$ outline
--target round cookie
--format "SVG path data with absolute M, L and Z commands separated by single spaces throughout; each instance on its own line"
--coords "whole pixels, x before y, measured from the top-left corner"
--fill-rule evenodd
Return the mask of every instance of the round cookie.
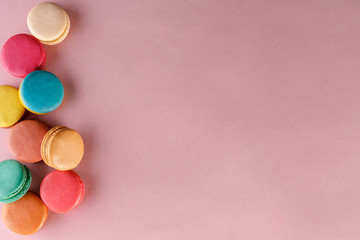
M 43 139 L 47 132 L 50 128 L 45 124 L 39 121 L 35 120 L 25 120 L 18 123 L 11 128 L 8 135 L 7 141 L 9 149 L 13 156 L 17 159 L 23 162 L 32 163 L 37 162 L 42 160 L 41 155 L 41 144 Z
M 0 202 L 7 203 L 13 202 L 21 198 L 28 190 L 31 184 L 32 177 L 30 172 L 28 168 L 19 162 L 15 160 L 10 159 L 0 162 Z
M 60 80 L 53 74 L 49 72 L 45 71 L 34 71 L 26 76 L 20 86 L 19 91 L 20 100 L 24 107 L 30 111 L 36 114 L 43 114 L 48 113 L 54 110 L 59 107 L 63 99 L 64 95 L 64 89 L 62 84 Z
M 60 126 L 56 126 L 49 130 L 45 136 L 42 142 L 41 149 L 41 155 L 44 162 L 49 166 L 58 170 L 64 171 L 73 169 L 81 162 L 84 152 L 84 145 L 83 140 L 80 134 L 76 131 L 72 129 L 66 127 Z
M 24 78 L 28 74 L 36 70 L 42 69 L 45 63 L 46 56 L 45 51 L 42 45 L 39 40 L 32 36 L 27 34 L 17 34 L 8 39 L 3 46 L 1 50 L 1 61 L 3 66 L 7 72 L 16 77 Z
M 2 217 L 5 224 L 12 232 L 23 235 L 27 235 L 32 234 L 40 230 L 44 224 L 47 218 L 48 214 L 48 209 L 39 197 L 35 194 L 31 192 L 27 192 L 22 198 L 15 202 L 11 203 L 4 204 L 2 211 Z
M 41 198 L 47 207 L 51 210 L 58 213 L 62 213 L 67 212 L 73 209 L 78 206 L 83 199 L 85 192 L 85 188 L 84 184 L 82 180 L 75 172 L 71 171 L 60 171 L 56 170 L 56 171 L 49 173 L 43 180 L 40 187 L 40 194 Z
M 68 15 L 65 10 L 56 4 L 51 2 L 44 2 L 38 4 L 31 9 L 28 15 L 27 20 L 27 24 L 30 32 L 44 44 L 52 45 L 57 44 L 64 40 L 68 34 L 70 27 L 70 20 Z
M 25 109 L 19 100 L 18 89 L 14 87 L 6 85 L 1 85 L 0 88 L 0 127 L 9 127 L 13 125 L 20 120 L 23 115 L 25 111 Z

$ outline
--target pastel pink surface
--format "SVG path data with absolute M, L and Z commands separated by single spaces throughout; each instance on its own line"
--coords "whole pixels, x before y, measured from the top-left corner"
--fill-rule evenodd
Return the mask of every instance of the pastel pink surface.
M 7 138 L 7 142 L 9 150 L 14 157 L 18 160 L 25 162 L 32 163 L 37 162 L 42 160 L 41 153 L 41 144 L 44 137 L 49 129 L 49 126 L 39 121 L 35 120 L 24 120 L 11 127 Z
M 41 69 L 45 63 L 45 57 L 46 59 L 45 51 L 42 45 L 39 40 L 32 36 L 27 34 L 18 34 L 11 37 L 6 41 L 1 50 L 1 62 L 6 71 L 16 77 L 20 77 L 24 78 L 28 74 L 33 71 Z
M 103 0 L 63 0 L 56 2 L 68 11 L 71 21 L 71 30 L 65 41 L 55 46 L 45 46 L 47 53 L 46 69 L 57 75 L 64 82 L 65 98 L 60 108 L 45 116 L 26 116 L 42 120 L 53 126 L 63 125 L 80 131 L 86 145 L 83 162 L 75 170 L 86 184 L 86 197 L 76 209 L 65 214 L 56 214 L 50 211 L 48 220 L 40 232 L 25 238 L 30 240 L 99 239 L 153 240 L 259 240 L 360 240 L 360 146 L 360 71 L 359 67 L 360 51 L 360 3 L 354 0 L 303 0 L 299 1 L 271 0 L 170 0 Z M 0 42 L 4 43 L 10 35 L 27 31 L 26 20 L 27 13 L 39 0 L 18 1 L 2 0 L 0 4 Z M 33 174 L 32 190 L 38 193 L 41 179 L 52 170 L 40 163 L 28 165 Z M 12 158 L 5 143 L 9 129 L 0 129 L 0 155 L 2 159 Z M 18 80 L 0 68 L 0 81 L 4 84 L 20 84 Z M 12 234 L 0 221 L 0 239 L 25 239 Z
M 71 210 L 79 205 L 83 198 L 85 193 L 85 189 L 84 184 L 82 180 L 75 172 L 71 171 L 60 171 L 56 170 L 48 174 L 43 180 L 40 187 L 40 195 L 42 200 L 49 210 L 53 211 L 57 213 L 63 213 L 67 212 Z

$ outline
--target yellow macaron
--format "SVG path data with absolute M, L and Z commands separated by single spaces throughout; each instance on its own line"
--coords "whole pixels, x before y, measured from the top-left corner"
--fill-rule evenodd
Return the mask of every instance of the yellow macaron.
M 9 127 L 13 125 L 19 121 L 23 115 L 25 111 L 25 109 L 19 100 L 18 89 L 14 87 L 6 85 L 2 85 L 1 87 L 0 85 L 0 127 Z

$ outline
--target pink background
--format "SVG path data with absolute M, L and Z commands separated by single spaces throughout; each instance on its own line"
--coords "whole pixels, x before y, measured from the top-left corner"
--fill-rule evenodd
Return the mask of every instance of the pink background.
M 52 125 L 64 125 L 76 129 L 84 136 L 86 153 L 82 163 L 75 170 L 85 181 L 87 191 L 84 201 L 77 209 L 65 214 L 50 213 L 47 222 L 38 233 L 27 237 L 14 235 L 0 221 L 0 239 L 62 239 L 190 240 L 255 239 L 277 240 L 282 239 L 351 240 L 360 238 L 360 4 L 358 0 L 302 0 L 298 1 L 272 0 L 188 0 L 101 0 L 65 0 L 57 2 L 69 12 L 72 26 L 68 38 L 57 46 L 46 46 L 47 58 L 46 69 L 58 75 L 65 85 L 66 96 L 62 106 L 54 112 L 44 116 L 26 115 L 30 119 L 40 119 Z M 13 34 L 27 32 L 26 17 L 29 10 L 40 1 L 30 0 L 0 1 L 0 40 L 1 46 Z M 37 193 L 42 178 L 50 169 L 42 163 L 30 165 L 34 179 L 31 189 Z M 7 129 L 0 129 L 0 159 L 12 158 L 6 146 Z M 0 68 L 1 84 L 19 85 L 21 79 L 12 77 Z

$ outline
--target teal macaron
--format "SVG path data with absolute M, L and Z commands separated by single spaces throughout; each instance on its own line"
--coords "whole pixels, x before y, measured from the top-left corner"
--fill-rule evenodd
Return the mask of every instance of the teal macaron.
M 47 71 L 38 70 L 30 73 L 25 78 L 21 84 L 19 90 L 19 97 L 20 101 L 25 108 L 31 112 L 37 114 L 45 114 L 53 111 L 60 106 L 64 97 L 64 88 L 62 83 L 58 77 L 51 73 Z
M 0 202 L 5 203 L 9 203 L 14 202 L 19 199 L 26 194 L 30 187 L 32 178 L 30 170 L 25 166 L 19 162 L 15 160 L 10 159 L 0 162 Z

